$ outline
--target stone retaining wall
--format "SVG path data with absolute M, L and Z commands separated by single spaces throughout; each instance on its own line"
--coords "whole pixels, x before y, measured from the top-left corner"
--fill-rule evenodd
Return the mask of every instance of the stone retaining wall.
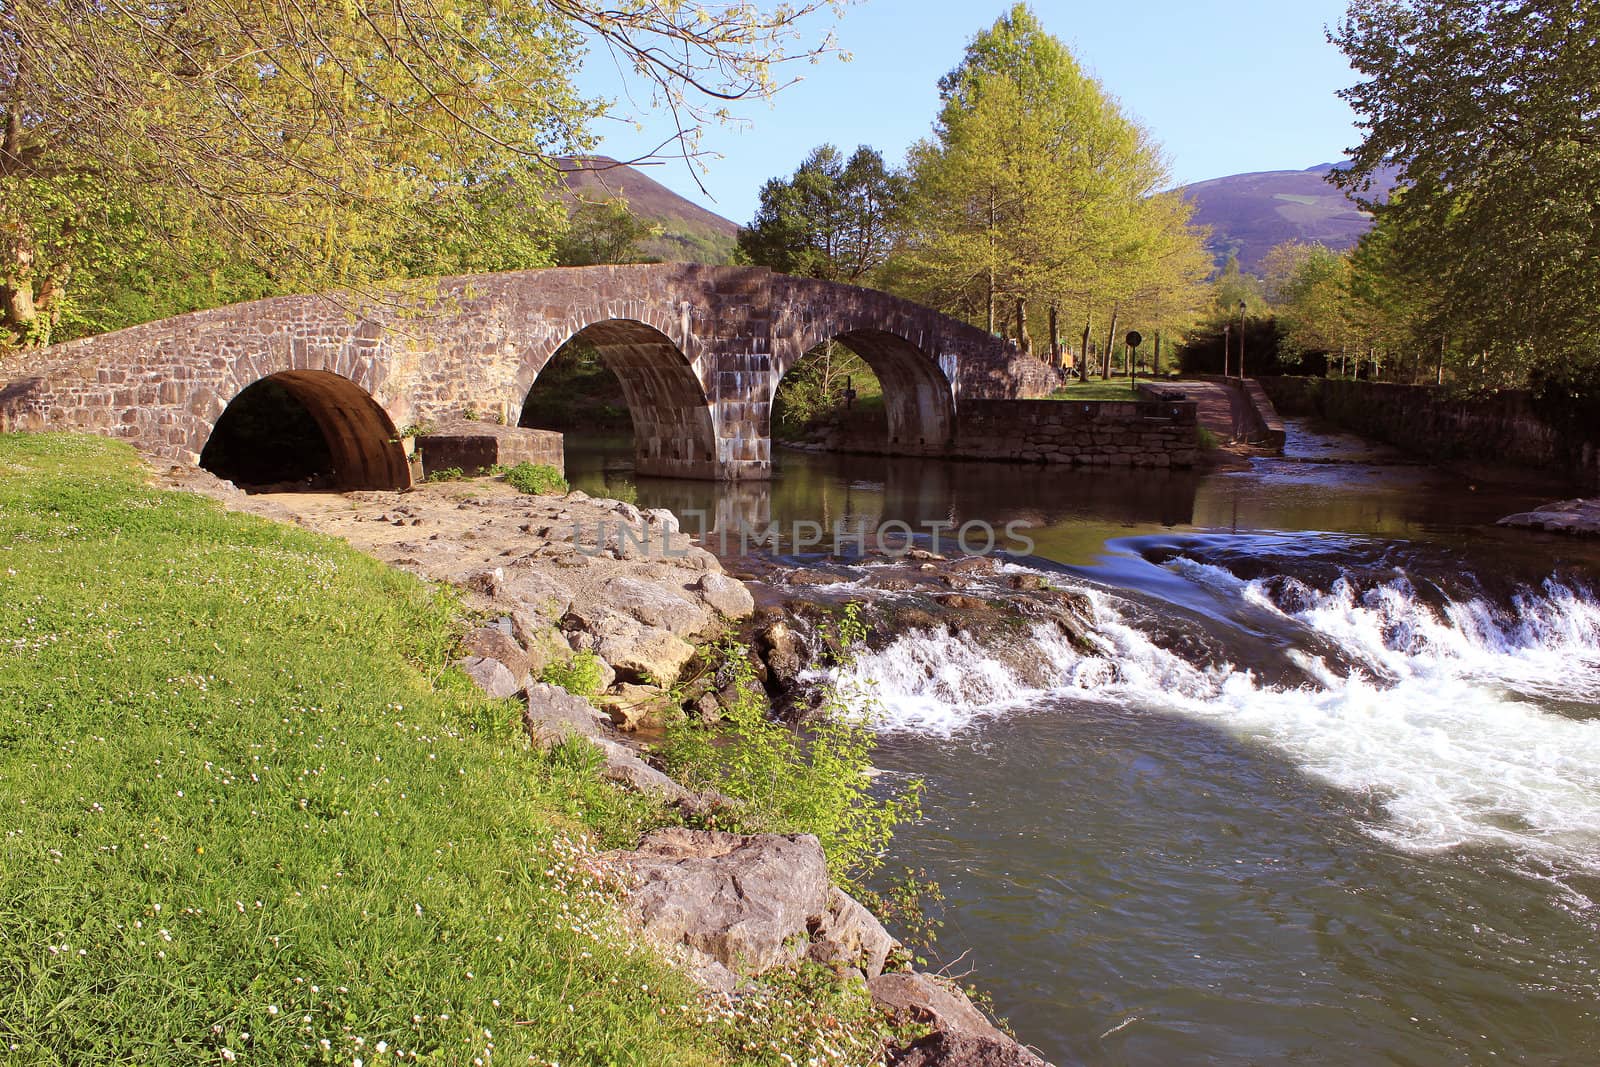
M 1279 376 L 1258 379 L 1278 409 L 1287 414 L 1316 416 L 1343 428 L 1435 460 L 1492 463 L 1533 468 L 1592 486 L 1600 486 L 1600 436 L 1590 441 L 1567 439 L 1538 416 L 1526 391 L 1508 391 L 1484 398 L 1456 398 L 1440 387 L 1301 377 Z
M 1091 466 L 1183 468 L 1194 466 L 1197 448 L 1196 405 L 1192 402 L 1144 402 L 1035 400 L 971 400 L 958 408 L 958 433 L 953 455 L 964 458 L 998 459 Z

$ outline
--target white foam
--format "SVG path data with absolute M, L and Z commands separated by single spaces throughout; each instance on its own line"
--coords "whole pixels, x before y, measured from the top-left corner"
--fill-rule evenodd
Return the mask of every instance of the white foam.
M 1323 593 L 1302 589 L 1306 609 L 1288 615 L 1273 605 L 1262 582 L 1241 582 L 1218 567 L 1194 576 L 1288 617 L 1336 642 L 1362 668 L 1347 672 L 1301 652 L 1297 658 L 1314 683 L 1297 688 L 1269 687 L 1230 665 L 1202 669 L 1159 647 L 1131 621 L 1134 614 L 1107 594 L 1087 588 L 1107 655 L 1086 655 L 1043 625 L 1033 633 L 1051 664 L 1046 678 L 1023 679 L 964 636 L 907 634 L 877 654 L 864 655 L 841 681 L 844 688 L 870 685 L 882 710 L 879 729 L 945 736 L 1036 703 L 1053 692 L 1211 721 L 1236 736 L 1269 745 L 1309 774 L 1378 802 L 1385 816 L 1370 832 L 1405 848 L 1433 850 L 1473 843 L 1498 844 L 1559 861 L 1600 869 L 1600 719 L 1579 720 L 1557 713 L 1531 699 L 1600 702 L 1600 607 L 1583 591 L 1555 583 L 1516 599 L 1514 614 L 1475 600 L 1435 611 L 1415 597 L 1403 577 L 1361 595 L 1346 581 Z

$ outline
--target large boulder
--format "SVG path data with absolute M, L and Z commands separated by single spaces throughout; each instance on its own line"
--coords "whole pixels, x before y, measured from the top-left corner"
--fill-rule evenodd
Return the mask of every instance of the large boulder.
M 695 656 L 695 646 L 671 632 L 646 626 L 632 619 L 613 612 L 603 614 L 588 631 L 592 636 L 592 649 L 614 669 L 618 678 L 628 681 L 667 686 L 675 682 L 684 668 Z
M 812 835 L 740 835 L 669 827 L 649 834 L 636 851 L 607 853 L 605 858 L 628 886 L 626 904 L 648 937 L 667 946 L 683 944 L 709 956 L 738 974 L 755 975 L 796 962 L 805 949 L 811 924 L 827 912 L 831 887 L 822 848 Z
M 734 620 L 742 619 L 752 614 L 755 608 L 754 598 L 742 582 L 723 573 L 709 572 L 702 575 L 692 587 L 705 604 L 726 618 Z
M 1047 1063 L 994 1026 L 955 984 L 923 973 L 909 972 L 886 973 L 868 981 L 873 1001 L 901 1021 L 931 1026 L 933 1033 L 889 1055 L 888 1062 L 896 1067 L 1048 1067 Z
M 711 615 L 702 605 L 692 602 L 669 587 L 632 578 L 620 577 L 607 580 L 603 586 L 603 598 L 606 605 L 633 618 L 647 626 L 667 630 L 680 637 L 692 637 L 708 630 L 713 620 Z
M 938 1030 L 948 1030 L 996 1038 L 1005 1037 L 970 1000 L 960 989 L 953 984 L 922 973 L 906 971 L 881 974 L 868 983 L 874 1002 L 905 1021 L 929 1025 Z
M 527 680 L 526 676 L 518 677 L 503 663 L 497 659 L 473 655 L 457 661 L 456 665 L 466 673 L 478 687 L 490 696 L 496 698 L 509 698 L 521 691 Z
M 1048 1063 L 1013 1040 L 937 1029 L 931 1034 L 890 1055 L 887 1061 L 892 1067 L 1049 1067 Z
M 843 890 L 836 887 L 830 891 L 827 910 L 812 931 L 812 940 L 808 954 L 813 961 L 842 968 L 859 968 L 870 980 L 882 974 L 888 956 L 901 946 L 868 910 Z
M 620 683 L 597 697 L 595 703 L 618 728 L 627 731 L 663 726 L 683 719 L 683 711 L 671 698 L 669 693 L 659 687 L 632 683 Z
M 529 737 L 535 746 L 542 749 L 550 747 L 573 735 L 594 740 L 603 736 L 602 717 L 587 700 L 575 696 L 557 686 L 546 683 L 533 683 L 528 687 L 523 722 Z

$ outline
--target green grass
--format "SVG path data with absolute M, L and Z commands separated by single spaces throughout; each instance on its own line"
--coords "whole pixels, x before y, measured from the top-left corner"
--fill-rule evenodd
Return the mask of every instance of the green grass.
M 1050 399 L 1077 401 L 1133 401 L 1142 399 L 1126 378 L 1101 379 L 1092 376 L 1088 382 L 1080 382 L 1074 379 L 1051 394 Z M 1136 381 L 1140 383 L 1149 381 L 1141 375 Z
M 570 486 L 560 470 L 552 466 L 521 462 L 505 471 L 503 479 L 520 493 L 531 495 L 564 494 L 570 490 Z
M 447 668 L 460 611 L 453 598 L 319 535 L 225 511 L 198 496 L 150 489 L 131 450 L 93 438 L 0 435 L 0 927 L 0 1060 L 19 1063 L 386 1063 L 399 1051 L 429 1063 L 697 1064 L 743 1060 L 741 1023 L 703 1017 L 684 981 L 615 932 L 610 901 L 581 871 L 585 842 L 621 846 L 664 817 L 646 802 L 593 780 L 580 760 L 535 757 L 516 735 L 514 703 L 489 701 Z

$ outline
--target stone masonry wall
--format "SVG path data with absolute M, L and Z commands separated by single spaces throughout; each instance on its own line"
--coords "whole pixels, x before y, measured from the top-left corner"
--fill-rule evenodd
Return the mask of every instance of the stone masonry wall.
M 596 333 L 597 347 L 622 381 L 635 422 L 637 462 L 642 473 L 725 479 L 770 477 L 770 406 L 780 377 L 809 347 L 835 336 L 861 345 L 885 382 L 893 450 L 917 454 L 940 454 L 954 437 L 955 408 L 961 400 L 1041 395 L 1054 385 L 1050 370 L 1003 341 L 916 304 L 869 290 L 773 274 L 765 269 L 672 264 L 551 269 L 422 281 L 383 294 L 282 297 L 198 312 L 53 347 L 0 370 L 0 431 L 54 428 L 116 436 L 163 457 L 194 464 L 226 406 L 254 381 L 289 372 L 331 374 L 352 382 L 377 410 L 351 424 L 393 426 L 372 448 L 394 450 L 393 434 L 410 426 L 444 421 L 471 410 L 515 424 L 528 391 L 549 358 L 574 335 Z M 391 457 L 363 465 L 370 470 L 397 469 Z
M 1454 397 L 1439 387 L 1302 377 L 1261 377 L 1260 383 L 1281 413 L 1317 416 L 1345 429 L 1386 442 L 1425 457 L 1442 461 L 1468 461 L 1528 467 L 1567 477 L 1592 488 L 1600 486 L 1600 427 L 1594 440 L 1568 440 L 1538 416 L 1526 392 L 1504 392 L 1492 397 L 1472 399 Z
M 958 437 L 954 454 L 965 458 L 1000 459 L 1093 466 L 1160 468 L 1184 468 L 1194 466 L 1197 446 L 1196 404 L 1189 402 L 1083 402 L 1052 400 L 980 400 L 967 402 L 960 408 Z

